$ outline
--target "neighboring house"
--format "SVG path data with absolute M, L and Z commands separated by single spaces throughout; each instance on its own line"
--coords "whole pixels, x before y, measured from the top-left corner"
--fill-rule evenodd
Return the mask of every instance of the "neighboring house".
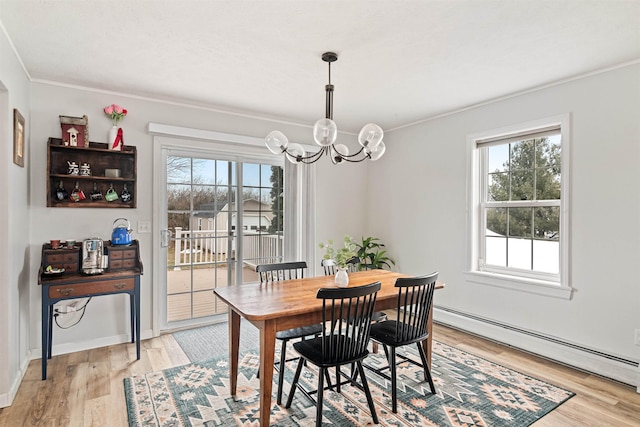
M 228 230 L 229 216 L 231 212 L 231 230 L 235 230 L 237 222 L 237 213 L 229 210 L 229 205 L 225 204 L 217 213 L 213 210 L 207 211 L 205 206 L 193 217 L 192 222 L 191 229 L 200 231 L 213 230 Z M 243 213 L 242 218 L 243 230 L 257 232 L 261 231 L 266 232 L 271 224 L 273 218 L 273 214 L 271 210 L 271 205 L 264 203 L 254 199 L 248 199 L 243 202 Z

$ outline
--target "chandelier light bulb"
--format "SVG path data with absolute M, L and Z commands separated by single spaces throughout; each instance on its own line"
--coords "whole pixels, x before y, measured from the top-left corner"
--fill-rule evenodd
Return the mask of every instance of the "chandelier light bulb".
M 358 140 L 360 144 L 364 149 L 367 154 L 374 152 L 382 141 L 384 133 L 382 129 L 378 125 L 371 123 L 367 123 L 361 130 L 358 136 Z
M 333 146 L 333 152 L 331 153 L 334 163 L 338 163 L 342 162 L 343 158 L 349 155 L 349 151 L 347 146 L 343 144 L 337 144 Z
M 336 141 L 337 137 L 337 127 L 334 121 L 328 118 L 323 118 L 316 122 L 313 128 L 313 135 L 315 142 L 321 146 L 328 146 L 332 144 Z
M 271 131 L 267 136 L 265 141 L 268 149 L 274 154 L 278 155 L 286 151 L 287 147 L 289 143 L 288 138 L 280 131 Z
M 384 153 L 385 153 L 386 149 L 386 147 L 383 141 L 380 141 L 378 145 L 377 146 L 375 151 L 371 152 L 369 156 L 370 160 L 375 161 L 381 158 Z
M 301 161 L 301 158 L 305 156 L 305 151 L 301 145 L 296 143 L 292 143 L 288 145 L 287 155 L 287 159 L 293 163 L 295 163 Z

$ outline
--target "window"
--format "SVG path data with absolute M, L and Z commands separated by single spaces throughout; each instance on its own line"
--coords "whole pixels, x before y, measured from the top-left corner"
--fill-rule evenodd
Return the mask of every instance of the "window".
M 552 288 L 560 289 L 560 294 L 565 295 L 570 290 L 567 283 L 568 256 L 567 247 L 568 222 L 567 205 L 569 140 L 568 135 L 568 116 L 483 133 L 469 137 L 470 156 L 471 202 L 470 229 L 473 234 L 470 238 L 470 280 L 484 283 L 524 290 L 532 290 L 538 293 L 556 294 Z

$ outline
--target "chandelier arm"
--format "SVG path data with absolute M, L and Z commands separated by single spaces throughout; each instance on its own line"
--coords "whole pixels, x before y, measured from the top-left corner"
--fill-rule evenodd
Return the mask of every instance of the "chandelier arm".
M 342 159 L 348 162 L 357 163 L 357 162 L 361 162 L 370 158 L 370 154 L 365 154 L 363 158 L 357 159 L 353 158 L 359 155 L 364 151 L 364 147 L 361 147 L 359 151 L 353 154 L 349 155 L 341 155 Z
M 287 150 L 282 151 L 292 158 L 296 159 L 296 162 L 302 162 L 300 163 L 310 164 L 316 162 L 322 155 L 326 150 L 329 147 L 322 147 L 318 152 L 311 154 L 307 156 L 300 156 L 300 157 L 290 154 L 288 150 Z

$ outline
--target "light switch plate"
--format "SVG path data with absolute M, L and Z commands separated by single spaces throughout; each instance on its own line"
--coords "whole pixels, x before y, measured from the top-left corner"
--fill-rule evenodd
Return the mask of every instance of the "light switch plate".
M 151 233 L 151 221 L 138 221 L 138 233 Z

